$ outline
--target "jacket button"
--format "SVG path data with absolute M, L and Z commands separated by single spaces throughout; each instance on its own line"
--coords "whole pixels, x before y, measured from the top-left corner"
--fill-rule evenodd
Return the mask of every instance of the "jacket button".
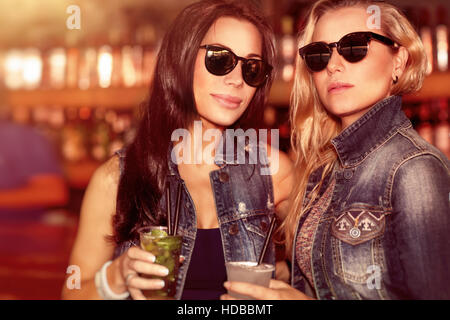
M 260 226 L 263 232 L 267 231 L 268 226 L 267 222 L 263 221 L 261 221 Z
M 229 175 L 225 172 L 220 172 L 219 176 L 219 180 L 224 183 L 224 182 L 228 182 L 229 180 Z
M 232 235 L 236 235 L 239 231 L 238 226 L 236 224 L 232 224 L 229 229 L 229 234 Z
M 352 178 L 353 174 L 353 171 L 351 170 L 345 170 L 344 173 L 344 178 L 348 180 Z

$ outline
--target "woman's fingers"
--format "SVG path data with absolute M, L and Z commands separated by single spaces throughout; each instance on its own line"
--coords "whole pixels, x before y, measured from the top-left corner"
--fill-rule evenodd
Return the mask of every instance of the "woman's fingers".
M 128 288 L 130 289 L 151 290 L 155 290 L 162 289 L 165 285 L 165 284 L 164 280 L 158 279 L 150 279 L 142 277 L 141 277 L 137 275 L 129 279 L 128 284 Z
M 233 297 L 228 294 L 224 294 L 220 296 L 220 300 L 237 300 L 237 299 Z
M 289 284 L 283 281 L 272 279 L 271 279 L 269 284 L 269 288 L 274 289 L 286 289 L 290 288 Z
M 147 300 L 140 289 L 137 289 L 129 287 L 128 291 L 129 291 L 131 296 L 133 299 L 134 300 Z
M 153 279 L 147 278 L 143 275 L 150 275 L 162 277 L 166 276 L 168 273 L 168 269 L 161 265 L 155 263 L 155 256 L 148 252 L 137 247 L 131 247 L 127 252 L 123 261 L 122 274 L 127 288 L 132 298 L 136 300 L 146 300 L 146 298 L 142 292 L 142 290 L 156 290 L 161 289 L 165 286 L 165 282 L 160 279 Z
M 127 257 L 133 260 L 140 260 L 147 261 L 153 263 L 155 262 L 156 258 L 153 254 L 144 250 L 143 250 L 136 246 L 134 246 L 127 250 Z
M 169 270 L 165 267 L 161 265 L 153 263 L 145 262 L 141 260 L 129 260 L 128 265 L 128 267 L 138 273 L 150 275 L 161 276 L 167 276 L 169 272 Z
M 231 291 L 258 299 L 264 299 L 262 300 L 273 299 L 277 299 L 276 295 L 273 290 L 268 288 L 257 285 L 252 284 L 243 282 L 228 282 L 228 281 L 224 283 L 225 288 Z

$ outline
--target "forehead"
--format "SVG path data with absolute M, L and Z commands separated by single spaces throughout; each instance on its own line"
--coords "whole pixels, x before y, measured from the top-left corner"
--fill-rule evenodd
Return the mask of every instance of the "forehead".
M 369 21 L 372 14 L 367 12 L 365 7 L 350 7 L 330 11 L 326 13 L 321 17 L 319 19 L 314 30 L 312 41 L 316 41 L 333 42 L 337 41 L 345 35 L 352 32 L 361 31 L 370 31 L 377 32 L 380 30 L 369 29 L 367 22 Z
M 228 47 L 236 54 L 240 56 L 246 56 L 250 54 L 254 54 L 261 55 L 262 42 L 262 38 L 257 28 L 250 22 L 246 20 L 242 20 L 231 17 L 221 17 L 215 21 L 206 34 L 203 40 L 202 44 L 221 44 Z

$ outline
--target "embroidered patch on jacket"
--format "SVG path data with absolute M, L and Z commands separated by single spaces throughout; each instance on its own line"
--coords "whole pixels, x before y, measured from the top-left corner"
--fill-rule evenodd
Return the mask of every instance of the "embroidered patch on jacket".
M 385 225 L 385 216 L 387 212 L 363 209 L 355 209 L 357 208 L 347 210 L 342 214 L 335 218 L 331 228 L 332 235 L 342 241 L 351 245 L 356 245 L 379 236 L 384 233 Z

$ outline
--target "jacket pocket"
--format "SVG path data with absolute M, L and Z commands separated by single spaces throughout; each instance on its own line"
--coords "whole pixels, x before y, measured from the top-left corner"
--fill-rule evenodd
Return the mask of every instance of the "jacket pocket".
M 364 297 L 371 297 L 375 294 L 377 299 L 384 297 L 384 286 L 382 281 L 386 271 L 385 255 L 383 245 L 383 239 L 386 228 L 386 217 L 391 212 L 380 206 L 375 206 L 362 203 L 355 203 L 344 209 L 337 215 L 333 218 L 331 225 L 331 234 L 332 262 L 334 274 L 340 278 L 346 283 L 352 283 L 354 290 Z M 369 281 L 379 275 L 380 287 L 376 286 L 377 290 L 368 289 L 373 287 Z
M 360 204 L 357 206 L 353 206 L 343 210 L 340 214 L 335 217 L 331 227 L 331 232 L 334 237 L 344 242 L 353 246 L 360 244 L 380 236 L 385 232 L 385 216 L 391 213 L 383 209 L 385 208 Z

